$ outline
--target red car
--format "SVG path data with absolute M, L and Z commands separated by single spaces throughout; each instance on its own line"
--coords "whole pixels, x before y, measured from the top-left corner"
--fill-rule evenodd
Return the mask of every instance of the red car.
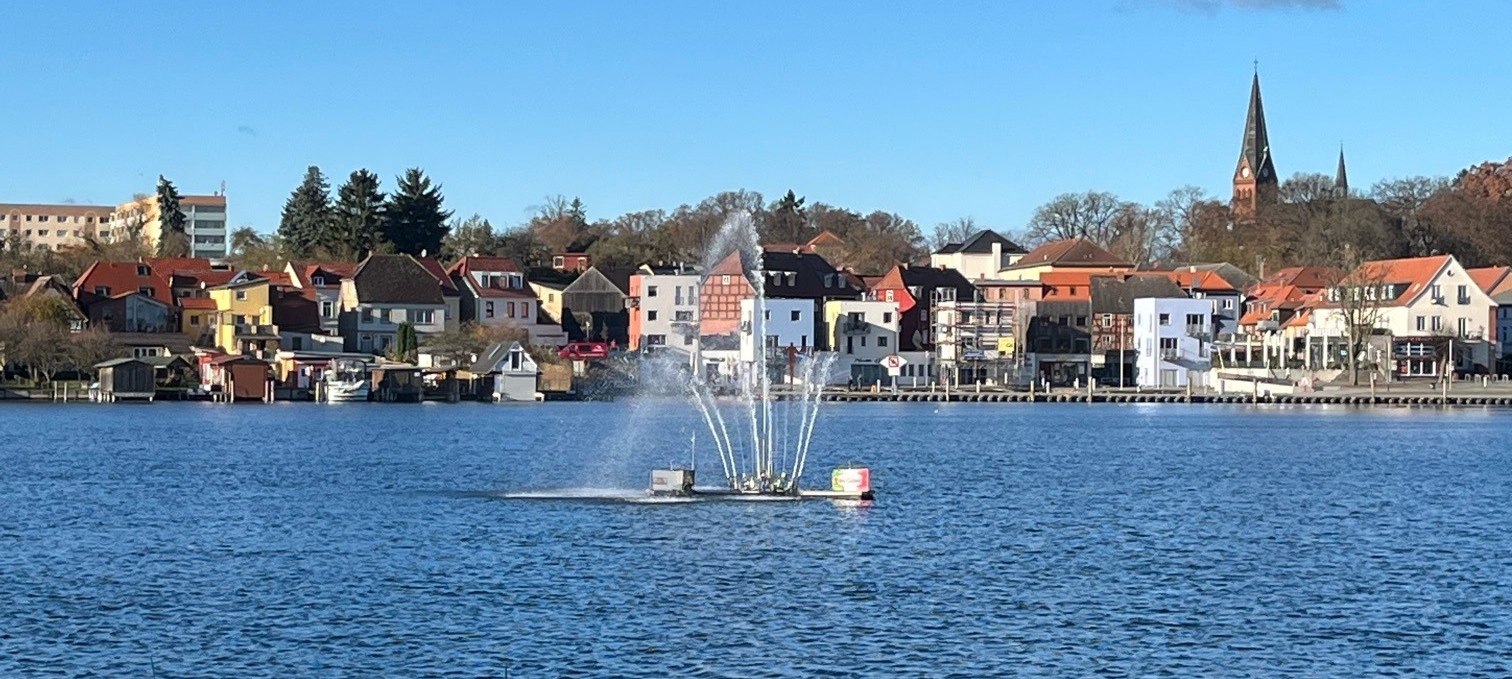
M 609 356 L 609 344 L 602 342 L 570 342 L 559 349 L 558 355 L 563 358 L 571 360 L 589 360 L 604 359 Z

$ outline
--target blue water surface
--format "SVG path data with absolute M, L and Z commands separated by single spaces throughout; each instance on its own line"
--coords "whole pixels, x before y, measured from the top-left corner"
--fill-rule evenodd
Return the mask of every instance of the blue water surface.
M 836 404 L 821 414 L 807 479 L 821 486 L 831 467 L 854 460 L 871 465 L 879 497 L 870 507 L 824 501 L 637 504 L 591 497 L 638 495 L 652 466 L 689 462 L 698 416 L 680 401 L 607 404 L 463 405 L 0 405 L 0 676 L 590 676 L 641 677 L 860 676 L 1507 676 L 1512 668 L 1512 412 L 1214 406 Z M 701 480 L 718 480 L 707 432 L 695 441 Z M 591 499 L 514 499 L 505 494 L 562 490 Z

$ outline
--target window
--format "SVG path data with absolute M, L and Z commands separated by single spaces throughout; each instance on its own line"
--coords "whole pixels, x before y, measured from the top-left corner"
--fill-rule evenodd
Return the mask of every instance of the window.
M 189 318 L 191 326 L 198 326 L 200 323 L 200 316 L 197 314 L 191 314 Z
M 1163 337 L 1159 339 L 1160 349 L 1163 351 L 1172 351 L 1176 350 L 1178 341 L 1177 338 L 1171 337 Z
M 890 324 L 892 321 L 892 312 L 883 312 L 883 324 Z
M 142 287 L 137 290 L 141 295 L 151 297 L 154 291 L 152 287 Z
M 664 346 L 666 343 L 666 336 L 661 334 L 654 335 L 646 335 L 646 342 L 648 346 Z
M 1431 296 L 1434 301 L 1442 301 L 1441 293 L 1440 285 L 1436 284 L 1430 285 L 1430 292 Z
M 807 348 L 808 346 L 807 339 L 807 335 L 801 335 L 800 342 L 800 347 Z
M 334 318 L 336 315 L 334 302 L 327 300 L 320 301 L 321 316 L 325 318 Z
M 861 335 L 860 338 L 860 344 L 863 348 L 864 347 L 866 346 L 867 336 L 865 335 Z
M 47 215 L 40 215 L 38 219 L 38 221 L 42 222 L 46 222 L 51 218 Z
M 434 323 L 434 310 L 414 310 L 412 313 L 414 324 L 430 324 Z
M 1231 298 L 1224 298 L 1222 301 L 1222 308 L 1226 310 L 1232 310 L 1234 307 L 1234 300 Z
M 322 286 L 326 285 L 325 276 L 317 275 L 312 277 L 312 285 L 318 286 Z
M 150 276 L 151 272 L 150 268 L 144 264 L 138 264 L 136 268 L 136 275 L 140 277 L 146 277 Z
M 495 314 L 495 303 L 492 301 L 486 301 L 485 304 L 485 318 L 493 318 Z
M 674 321 L 693 321 L 693 311 L 676 311 L 674 314 Z
M 109 286 L 96 286 L 94 289 L 94 294 L 101 296 L 107 296 L 111 295 Z
M 1424 331 L 1426 328 L 1426 317 L 1422 315 L 1418 315 L 1416 318 L 1416 331 Z
M 1087 323 L 1087 316 L 1077 316 L 1075 320 L 1076 327 L 1086 327 Z
M 565 268 L 565 258 L 561 256 L 553 256 L 553 267 L 558 269 Z
M 246 291 L 242 290 L 237 290 L 235 296 L 237 301 L 244 301 L 247 299 L 247 295 Z
M 796 322 L 800 320 L 801 314 L 801 310 L 791 310 L 790 315 L 790 321 Z
M 516 303 L 511 301 L 506 304 L 506 316 L 510 318 L 514 318 L 516 311 Z
M 1159 325 L 1164 326 L 1170 326 L 1170 315 L 1166 313 L 1160 313 L 1158 319 Z
M 674 290 L 675 300 L 674 304 L 678 306 L 683 305 L 683 290 L 682 286 L 674 286 Z
M 49 235 L 49 230 L 45 229 L 39 229 L 36 234 L 40 237 L 44 237 Z
M 1101 323 L 1102 327 L 1107 328 L 1113 328 L 1113 314 L 1109 313 L 1105 313 L 1101 315 Z
M 769 310 L 764 310 L 763 313 L 763 320 L 770 320 L 771 315 L 771 311 Z
M 658 314 L 657 310 L 648 310 L 646 313 L 646 317 L 648 321 L 653 321 L 657 320 Z
M 365 308 L 361 310 L 361 320 L 365 323 L 371 323 L 375 321 L 374 309 Z M 370 336 L 369 338 L 368 337 L 370 343 Z
M 1435 316 L 1432 318 L 1431 327 L 1432 331 L 1437 332 L 1442 329 L 1442 320 L 1440 316 Z
M 1464 318 L 1460 318 L 1458 321 L 1458 335 L 1461 337 L 1468 337 L 1468 319 Z
M 731 276 L 727 274 L 721 276 L 721 285 L 728 286 L 731 282 Z
M 647 297 L 657 297 L 657 286 L 652 285 L 647 287 Z
M 877 346 L 884 348 L 888 346 L 888 338 L 885 336 L 879 336 L 877 339 Z
M 1203 325 L 1203 316 L 1199 314 L 1186 314 L 1186 324 L 1189 326 L 1199 326 Z
M 1467 285 L 1459 285 L 1457 292 L 1457 300 L 1458 304 L 1463 305 L 1468 304 L 1470 300 L 1470 297 Z

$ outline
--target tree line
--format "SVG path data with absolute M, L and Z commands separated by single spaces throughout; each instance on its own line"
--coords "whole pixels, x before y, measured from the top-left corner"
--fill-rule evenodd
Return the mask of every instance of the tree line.
M 1452 178 L 1419 176 L 1381 180 L 1364 192 L 1342 191 L 1328 175 L 1299 173 L 1280 183 L 1276 202 L 1261 205 L 1253 217 L 1236 220 L 1228 204 L 1193 186 L 1181 187 L 1149 205 L 1123 200 L 1108 192 L 1064 193 L 1037 208 L 1019 237 L 1028 247 L 1063 238 L 1086 237 L 1131 262 L 1150 267 L 1225 261 L 1255 271 L 1298 265 L 1338 267 L 1352 261 L 1453 254 L 1467 266 L 1512 265 L 1512 161 L 1472 166 Z

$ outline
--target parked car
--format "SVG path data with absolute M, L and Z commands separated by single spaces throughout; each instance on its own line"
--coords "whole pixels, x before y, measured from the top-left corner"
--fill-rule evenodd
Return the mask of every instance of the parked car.
M 559 349 L 558 355 L 563 358 L 571 360 L 595 360 L 604 359 L 609 356 L 609 345 L 604 342 L 570 342 Z

